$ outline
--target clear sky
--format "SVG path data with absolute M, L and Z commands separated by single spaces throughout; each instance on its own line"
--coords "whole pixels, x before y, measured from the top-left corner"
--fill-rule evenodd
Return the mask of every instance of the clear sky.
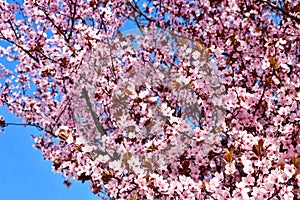
M 33 142 L 30 138 L 31 134 L 37 135 L 41 133 L 36 128 L 27 128 L 12 126 L 7 128 L 5 133 L 0 135 L 0 199 L 5 200 L 83 200 L 95 200 L 100 199 L 88 189 L 89 185 L 88 183 L 83 184 L 80 182 L 73 182 L 70 188 L 68 188 L 63 184 L 64 178 L 59 174 L 54 174 L 51 169 L 51 161 L 44 161 L 42 154 L 36 149 L 32 148 Z M 14 116 L 10 114 L 2 107 L 0 107 L 0 115 L 4 115 L 6 122 L 21 122 L 21 120 L 17 120 Z

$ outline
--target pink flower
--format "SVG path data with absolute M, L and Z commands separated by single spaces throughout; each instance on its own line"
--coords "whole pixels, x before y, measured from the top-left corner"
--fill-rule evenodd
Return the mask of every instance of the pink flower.
M 231 162 L 233 163 L 227 163 L 225 166 L 225 173 L 229 175 L 234 175 L 235 171 L 236 173 L 235 161 Z
M 284 186 L 283 191 L 284 193 L 283 194 L 284 200 L 290 200 L 294 198 L 294 195 L 292 189 L 293 191 L 293 186 Z
M 286 164 L 284 166 L 284 172 L 288 178 L 291 178 L 295 173 L 295 169 L 294 165 Z
M 181 183 L 176 181 L 172 181 L 170 184 L 169 191 L 170 194 L 174 194 L 176 192 L 178 194 L 179 194 L 183 191 L 183 187 Z
M 242 183 L 243 181 L 247 187 L 247 184 L 249 186 L 254 185 L 255 179 L 251 174 L 248 174 L 247 177 L 243 177 L 242 179 Z
M 168 107 L 167 103 L 162 103 L 160 111 L 161 111 L 164 116 L 172 116 L 173 110 L 169 107 Z
M 269 195 L 268 196 L 268 192 L 265 188 L 261 187 L 253 187 L 252 190 L 251 194 L 254 198 L 255 199 L 267 199 Z
M 281 115 L 286 116 L 288 113 L 288 109 L 290 108 L 286 107 L 280 107 L 279 111 L 278 109 L 278 114 Z
M 273 118 L 274 124 L 275 126 L 279 126 L 281 123 L 283 119 L 280 115 L 278 115 Z
M 271 185 L 280 183 L 281 177 L 280 179 L 281 173 L 278 169 L 274 169 L 276 170 L 272 170 L 271 174 L 268 176 L 268 184 L 269 184 Z
M 216 188 L 220 186 L 220 182 L 221 184 L 223 180 L 223 174 L 221 173 L 215 173 L 215 177 L 211 178 L 209 183 L 211 187 L 215 187 Z

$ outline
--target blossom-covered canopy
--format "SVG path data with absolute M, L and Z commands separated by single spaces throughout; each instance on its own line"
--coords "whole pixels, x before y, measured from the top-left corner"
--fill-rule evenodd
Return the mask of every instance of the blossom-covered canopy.
M 45 158 L 52 161 L 54 171 L 61 173 L 67 179 L 72 178 L 82 181 L 90 181 L 92 190 L 96 195 L 105 190 L 108 196 L 117 199 L 300 199 L 300 193 L 300 144 L 299 127 L 300 113 L 300 73 L 300 0 L 204 0 L 200 1 L 168 0 L 159 1 L 113 0 L 24 0 L 0 3 L 0 55 L 8 61 L 14 61 L 14 67 L 0 64 L 0 104 L 24 120 L 24 125 L 37 127 L 41 132 L 41 136 L 33 136 L 35 147 L 39 149 Z M 0 128 L 14 124 L 0 117 Z M 129 26 L 136 29 L 129 32 Z

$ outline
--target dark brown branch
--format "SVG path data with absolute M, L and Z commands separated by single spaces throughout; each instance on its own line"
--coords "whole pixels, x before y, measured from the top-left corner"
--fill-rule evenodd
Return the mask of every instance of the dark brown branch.
M 3 36 L 1 37 L 0 38 L 2 39 L 14 45 L 15 45 L 23 51 L 31 58 L 38 63 L 39 63 L 39 59 L 38 58 L 33 56 L 30 52 L 30 51 L 25 49 L 25 48 L 13 41 L 5 37 L 1 31 L 0 32 L 0 36 Z
M 300 24 L 300 19 L 292 15 L 283 9 L 279 7 L 270 1 L 268 0 L 261 0 L 261 3 L 264 3 L 262 4 L 267 5 L 276 10 L 282 12 L 282 14 L 290 18 L 296 22 Z
M 100 123 L 98 119 L 97 115 L 93 109 L 92 105 L 90 101 L 90 99 L 88 95 L 88 93 L 85 87 L 82 90 L 82 94 L 84 99 L 85 99 L 89 110 L 91 114 L 96 127 L 99 132 L 100 134 L 101 132 L 101 136 L 106 135 L 106 131 L 105 130 Z
M 40 9 L 45 15 L 45 16 L 52 24 L 56 29 L 59 34 L 63 36 L 66 42 L 70 42 L 69 41 L 67 37 L 65 33 L 64 35 L 64 32 L 60 29 L 63 29 L 59 26 L 57 26 L 54 20 L 50 18 L 50 17 L 47 12 L 45 8 L 42 7 L 37 5 Z
M 55 135 L 50 131 L 48 131 L 43 128 L 37 124 L 25 123 L 4 123 L 3 129 L 4 127 L 13 126 L 26 126 L 24 127 L 29 126 L 31 126 L 36 128 L 41 131 L 44 131 L 54 137 L 58 137 Z
M 77 0 L 75 0 L 75 2 L 73 3 L 72 1 L 71 4 L 74 4 L 74 9 L 73 13 L 72 10 L 72 6 L 70 5 L 71 23 L 71 27 L 69 31 L 70 31 L 67 38 L 68 38 L 68 41 L 70 41 L 72 36 L 73 29 L 75 24 L 75 19 L 77 11 L 76 6 L 77 8 Z

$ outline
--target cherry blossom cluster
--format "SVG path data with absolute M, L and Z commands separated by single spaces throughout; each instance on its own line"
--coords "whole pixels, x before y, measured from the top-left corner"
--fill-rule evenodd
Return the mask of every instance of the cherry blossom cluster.
M 45 158 L 53 162 L 53 171 L 62 174 L 66 180 L 73 179 L 84 182 L 89 180 L 91 189 L 96 195 L 105 190 L 110 197 L 114 199 L 300 199 L 300 135 L 300 78 L 300 0 L 294 0 L 205 0 L 201 1 L 165 0 L 134 1 L 116 0 L 26 0 L 0 3 L 0 37 L 1 43 L 0 56 L 17 64 L 13 67 L 0 64 L 0 105 L 23 119 L 26 126 L 35 126 L 44 133 L 39 136 L 32 136 L 36 146 Z M 122 31 L 129 24 L 135 24 L 138 34 L 126 34 Z M 0 129 L 13 124 L 0 117 Z

